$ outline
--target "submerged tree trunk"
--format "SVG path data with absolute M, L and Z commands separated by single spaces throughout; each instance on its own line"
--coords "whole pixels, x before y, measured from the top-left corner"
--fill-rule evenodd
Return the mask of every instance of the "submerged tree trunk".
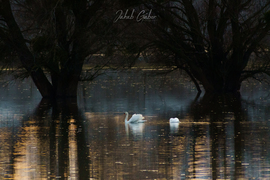
M 240 91 L 241 83 L 240 79 L 241 77 L 241 71 L 237 71 L 235 72 L 231 72 L 226 78 L 224 82 L 224 86 L 223 88 L 224 90 L 222 91 L 226 92 L 233 93 L 238 93 Z
M 203 81 L 201 82 L 204 88 L 206 93 L 239 93 L 241 85 L 240 77 L 241 76 L 237 75 L 241 73 L 236 73 L 225 77 L 219 81 L 213 80 L 205 80 L 208 82 Z
M 52 86 L 48 80 L 44 73 L 41 69 L 38 69 L 38 70 L 31 72 L 31 77 L 34 83 L 41 94 L 43 98 L 49 98 L 54 97 L 55 93 Z
M 77 95 L 77 91 L 78 83 L 80 79 L 80 76 L 82 68 L 82 64 L 81 63 L 80 67 L 77 67 L 78 69 L 66 72 L 66 70 L 59 75 L 57 79 L 57 84 L 55 85 L 56 95 L 57 98 L 70 97 L 76 97 Z
M 241 85 L 241 74 L 242 70 L 235 68 L 231 69 L 223 70 L 217 67 L 213 68 L 209 66 L 202 67 L 196 66 L 189 66 L 193 68 L 190 69 L 190 74 L 202 85 L 206 93 L 238 93 L 240 89 Z

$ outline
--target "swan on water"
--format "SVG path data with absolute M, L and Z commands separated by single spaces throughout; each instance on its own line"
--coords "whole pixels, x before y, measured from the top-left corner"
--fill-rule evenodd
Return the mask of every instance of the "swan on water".
M 172 123 L 180 123 L 179 119 L 176 117 L 174 118 L 170 118 L 169 122 Z
M 170 132 L 173 133 L 177 133 L 179 129 L 179 124 L 180 122 L 178 118 L 176 117 L 174 118 L 170 118 L 169 123 L 170 121 Z
M 126 114 L 125 121 L 127 123 L 143 123 L 147 120 L 144 120 L 144 116 L 143 118 L 142 114 L 133 114 L 131 118 L 128 120 L 128 117 L 129 113 L 127 112 L 124 113 Z

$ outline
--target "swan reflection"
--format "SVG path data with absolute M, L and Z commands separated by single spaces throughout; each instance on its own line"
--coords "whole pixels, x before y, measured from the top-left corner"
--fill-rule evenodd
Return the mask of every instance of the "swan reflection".
M 174 118 L 170 118 L 169 122 L 170 124 L 170 133 L 177 133 L 178 132 L 180 120 L 176 117 Z
M 143 123 L 125 123 L 125 127 L 126 133 L 128 136 L 129 134 L 130 133 L 135 136 L 142 136 L 144 131 L 145 124 Z
M 170 123 L 170 133 L 177 133 L 179 129 L 179 123 Z

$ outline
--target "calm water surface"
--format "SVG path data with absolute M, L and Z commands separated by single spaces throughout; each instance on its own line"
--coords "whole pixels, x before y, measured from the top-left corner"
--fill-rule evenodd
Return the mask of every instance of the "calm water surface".
M 83 180 L 92 179 L 111 180 L 180 179 L 253 179 L 270 180 L 270 172 L 270 113 L 269 86 L 254 82 L 245 82 L 242 87 L 240 96 L 225 95 L 221 96 L 202 95 L 196 100 L 196 91 L 192 83 L 187 80 L 184 75 L 177 73 L 164 76 L 152 76 L 147 71 L 141 72 L 126 71 L 126 72 L 110 73 L 99 78 L 93 82 L 84 82 L 80 84 L 78 99 L 51 104 L 49 101 L 43 100 L 30 80 L 16 82 L 0 89 L 0 179 L 28 180 L 63 179 L 79 179 Z M 124 124 L 125 112 L 143 114 L 147 120 L 147 123 L 135 124 Z M 169 118 L 179 117 L 181 124 L 169 124 Z

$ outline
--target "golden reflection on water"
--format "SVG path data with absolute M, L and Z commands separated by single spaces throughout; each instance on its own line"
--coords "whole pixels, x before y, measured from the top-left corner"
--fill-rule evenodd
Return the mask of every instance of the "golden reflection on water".
M 1 143 L 0 150 L 0 179 L 2 179 L 12 177 L 11 169 L 12 163 L 11 156 L 12 158 L 12 140 L 11 140 L 13 135 L 12 130 L 12 128 L 2 127 L 0 130 L 0 145 Z
M 247 163 L 245 159 L 249 154 L 244 155 L 247 151 L 247 149 L 253 147 L 249 142 L 256 141 L 258 149 L 262 149 L 266 152 L 266 146 L 270 147 L 265 138 L 262 143 L 253 137 L 249 137 L 246 132 L 252 133 L 252 126 L 248 126 L 244 123 L 240 124 L 240 128 L 236 129 L 233 118 L 228 117 L 229 121 L 212 123 L 206 122 L 194 123 L 187 120 L 179 125 L 179 131 L 168 131 L 169 124 L 164 122 L 157 124 L 151 121 L 144 123 L 141 127 L 137 124 L 135 130 L 125 124 L 124 119 L 121 115 L 111 116 L 99 114 L 91 114 L 87 114 L 88 122 L 88 129 L 92 128 L 92 131 L 88 133 L 92 166 L 93 169 L 92 174 L 93 179 L 101 179 L 105 177 L 109 179 L 209 179 L 241 179 L 258 178 L 265 179 L 269 178 L 269 163 L 261 157 L 257 158 L 258 162 L 263 162 L 264 166 L 253 166 L 257 162 Z M 256 155 L 256 149 L 252 148 L 250 156 Z M 101 143 L 90 143 L 100 138 Z M 256 174 L 255 171 L 264 171 L 265 174 L 260 173 Z M 269 131 L 259 133 L 266 133 L 269 138 Z M 242 132 L 246 136 L 239 136 Z M 244 139 L 248 137 L 253 140 Z M 268 168 L 267 174 L 265 172 L 266 168 Z M 115 123 L 113 127 L 111 123 Z
M 45 141 L 40 142 L 40 128 L 35 123 L 35 121 L 30 119 L 27 126 L 22 127 L 20 131 L 19 138 L 17 142 L 15 142 L 14 147 L 13 157 L 14 159 L 13 163 L 14 169 L 13 180 L 29 179 L 47 179 L 48 165 L 50 165 L 45 162 L 48 162 L 48 155 L 49 151 L 48 140 L 42 139 Z
M 84 127 L 78 126 L 76 117 L 68 118 L 66 124 L 58 119 L 54 119 L 55 125 L 52 129 L 44 118 L 38 118 L 34 116 L 23 122 L 23 126 L 16 131 L 12 128 L 4 127 L 0 128 L 0 159 L 0 179 L 28 180 L 63 179 L 75 180 L 80 179 L 108 179 L 123 180 L 136 179 L 140 180 L 147 179 L 157 179 L 161 180 L 172 179 L 270 179 L 269 148 L 269 123 L 261 123 L 242 122 L 237 124 L 232 118 L 225 122 L 192 122 L 187 116 L 173 132 L 170 125 L 166 119 L 159 119 L 155 116 L 147 117 L 148 121 L 140 124 L 125 124 L 123 115 L 119 113 L 107 114 L 85 112 Z M 86 168 L 87 175 L 83 174 L 80 168 Z M 85 137 L 85 141 L 80 140 L 80 132 Z M 82 147 L 88 152 L 83 154 Z
M 78 179 L 78 168 L 77 164 L 78 160 L 77 155 L 77 144 L 76 140 L 77 126 L 73 123 L 77 120 L 73 119 L 70 119 L 69 132 L 69 162 L 70 180 L 74 180 Z
M 58 151 L 63 147 L 59 147 L 62 135 L 59 120 L 56 126 L 55 141 L 53 140 L 55 148 L 55 153 L 50 153 L 53 151 L 50 149 L 49 128 L 46 126 L 42 126 L 38 120 L 42 120 L 40 118 L 36 119 L 30 118 L 19 130 L 17 136 L 17 140 L 13 142 L 14 130 L 11 128 L 0 128 L 0 140 L 1 144 L 0 155 L 1 160 L 0 163 L 0 179 L 28 180 L 59 179 L 67 179 L 74 180 L 78 179 L 78 171 L 77 144 L 76 135 L 77 131 L 77 127 L 74 123 L 75 119 L 70 119 L 68 130 L 68 140 L 68 148 L 69 160 L 62 177 L 59 171 L 62 165 L 59 158 L 62 152 Z

